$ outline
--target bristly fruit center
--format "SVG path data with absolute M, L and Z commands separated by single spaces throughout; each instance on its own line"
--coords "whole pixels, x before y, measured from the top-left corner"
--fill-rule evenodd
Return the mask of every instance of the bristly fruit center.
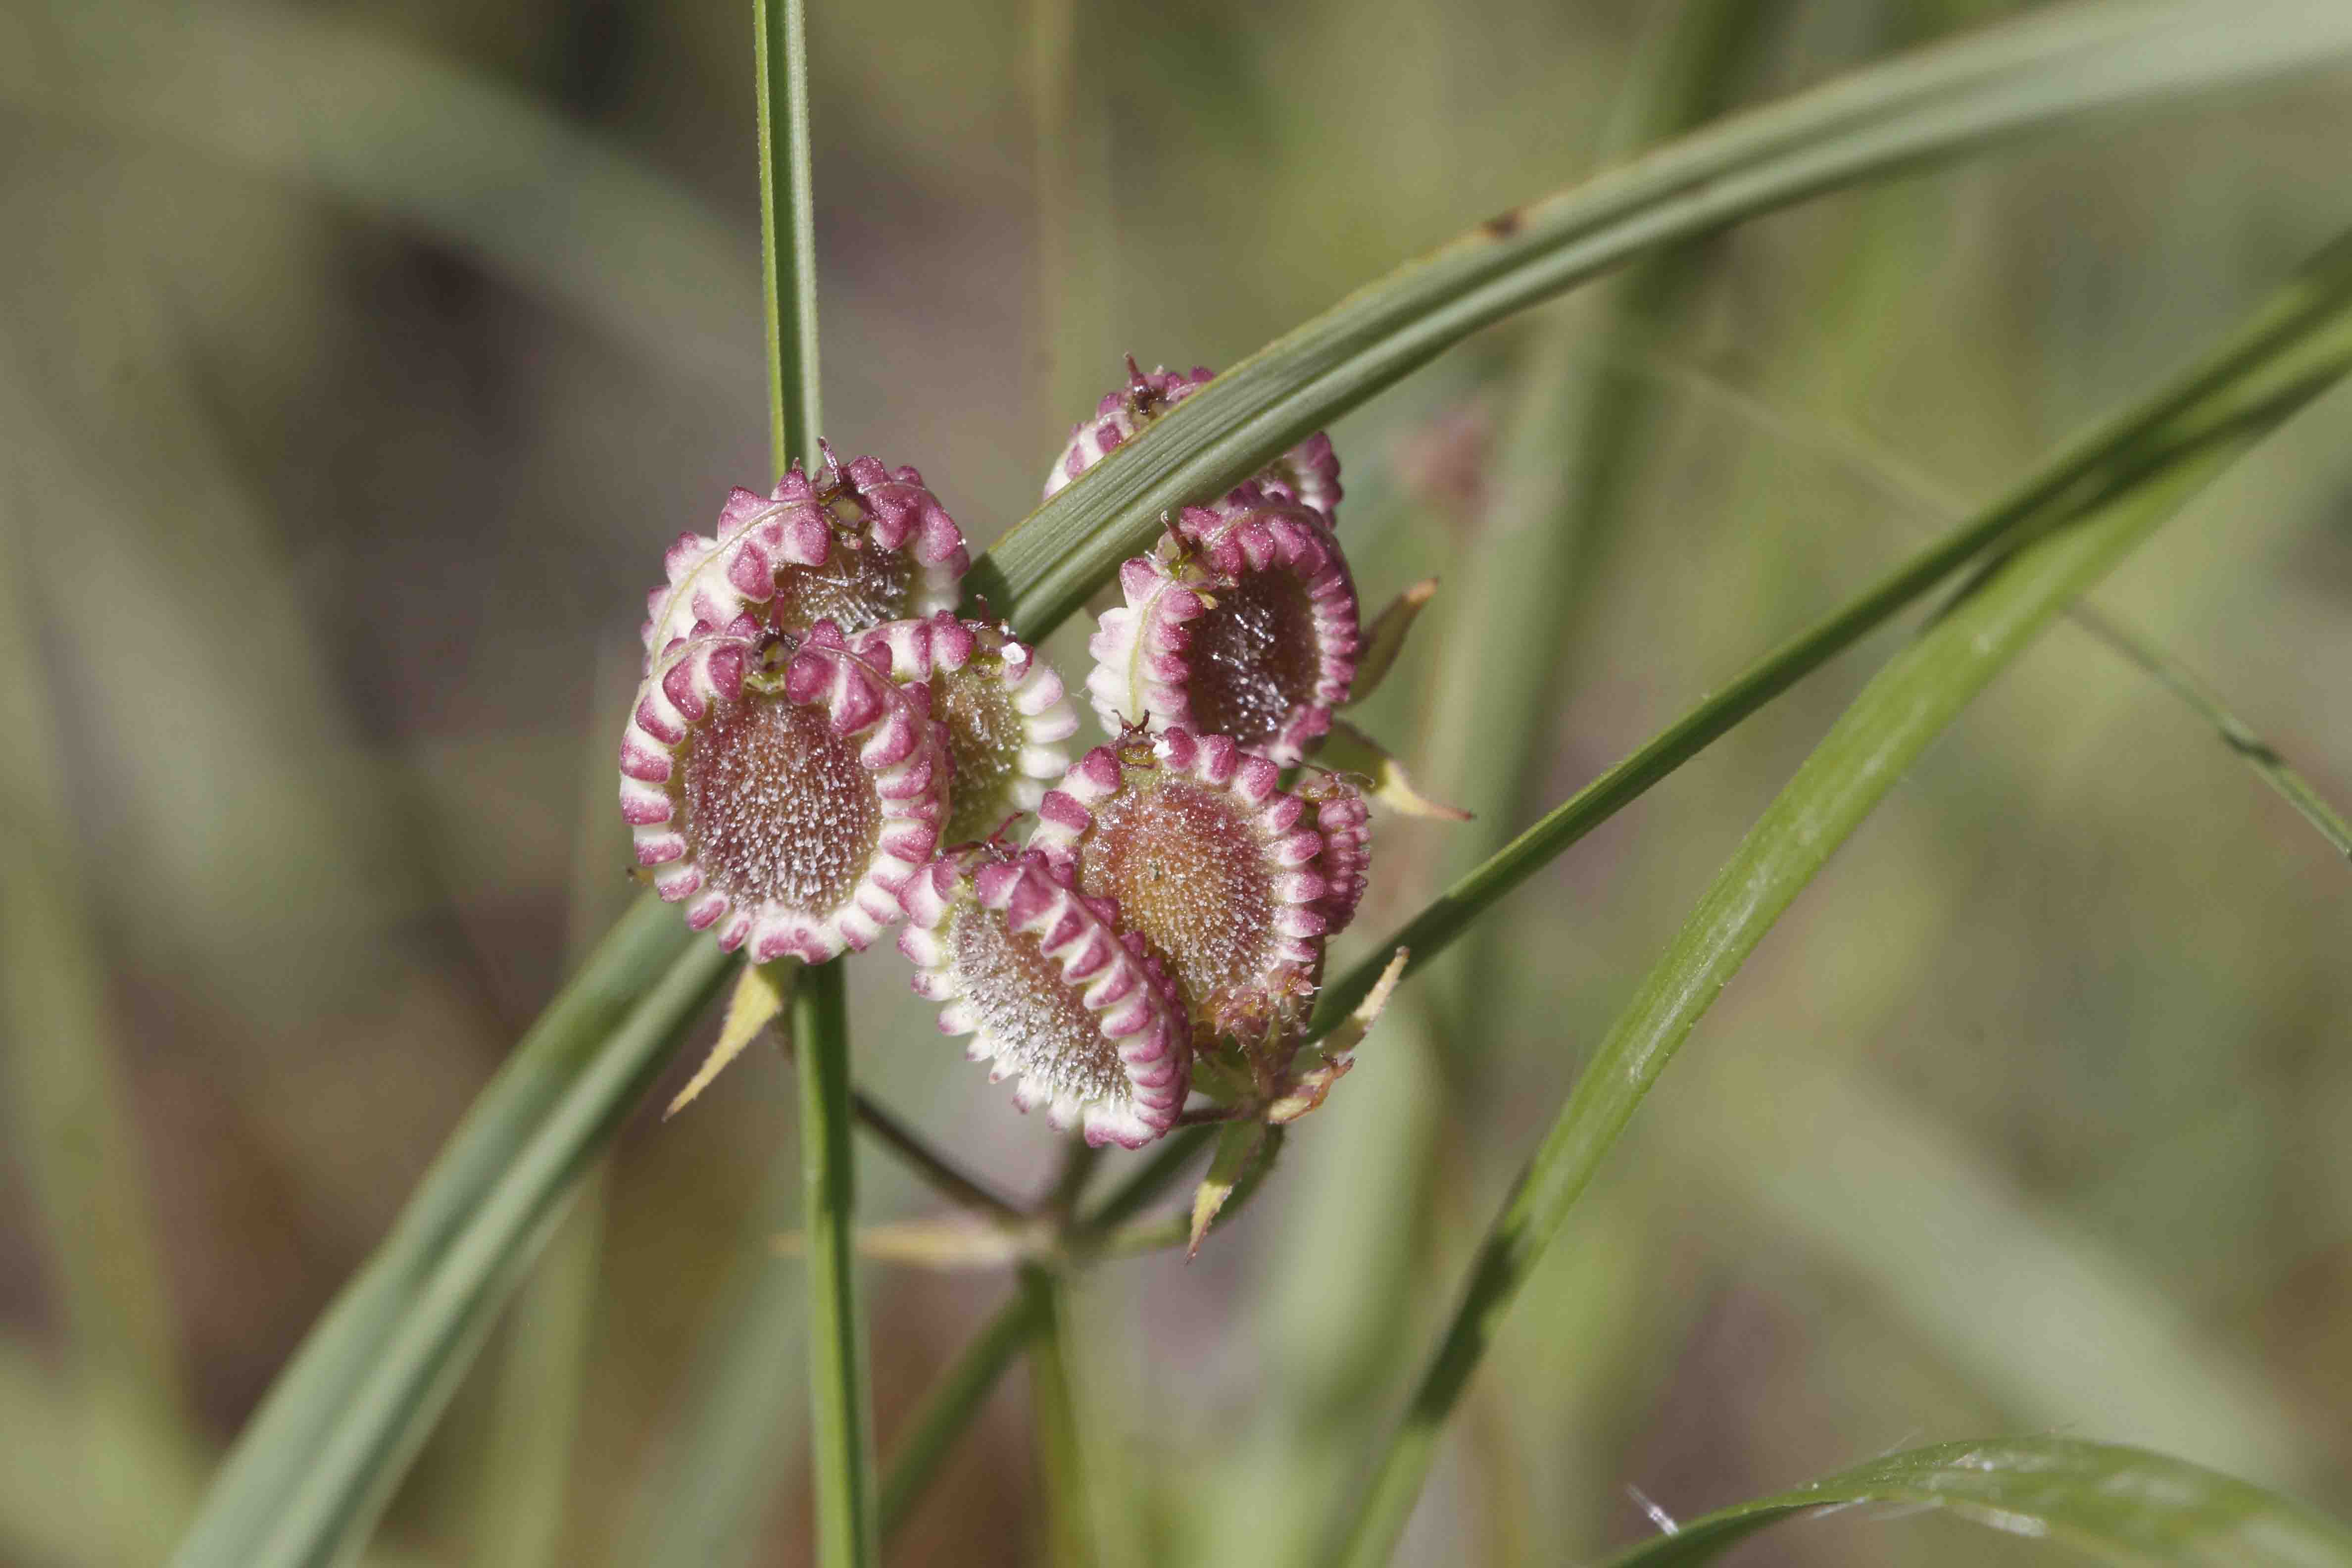
M 1082 1004 L 1079 986 L 1065 978 L 1058 964 L 1045 953 L 1034 932 L 1009 929 L 1001 913 L 973 902 L 957 910 L 947 940 L 964 985 L 963 999 L 977 1016 L 982 1029 L 996 1042 L 998 1068 L 1042 1082 L 1057 1096 L 1069 1096 L 1083 1101 L 1124 1099 L 1131 1092 L 1127 1071 L 1115 1044 L 1104 1036 L 1097 1016 Z
M 821 913 L 850 900 L 877 855 L 882 812 L 873 776 L 861 763 L 856 743 L 834 733 L 824 708 L 756 694 L 693 737 L 682 773 L 685 833 L 711 886 L 736 900 Z
M 1314 698 L 1319 673 L 1319 634 L 1307 586 L 1290 572 L 1253 573 L 1235 584 L 1214 590 L 1214 606 L 1192 625 L 1190 702 L 1192 726 L 1203 732 L 1223 734 L 1245 748 L 1262 745 L 1278 735 L 1293 712 Z
M 945 724 L 952 765 L 951 814 L 942 838 L 949 843 L 973 842 L 986 837 L 1001 824 L 1011 781 L 1028 737 L 1023 720 L 993 659 L 982 658 L 959 670 L 935 675 L 930 683 L 933 714 Z
M 1095 824 L 1080 852 L 1079 883 L 1087 893 L 1116 900 L 1126 923 L 1144 936 L 1198 1008 L 1215 1013 L 1237 992 L 1256 983 L 1272 962 L 1276 903 L 1263 845 L 1229 796 L 1172 773 L 1132 773 L 1133 786 L 1095 807 Z

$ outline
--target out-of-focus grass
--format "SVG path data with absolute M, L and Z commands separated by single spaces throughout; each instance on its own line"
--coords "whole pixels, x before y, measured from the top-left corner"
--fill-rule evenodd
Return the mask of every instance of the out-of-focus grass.
M 591 691 L 598 649 L 626 642 L 663 543 L 767 466 L 758 395 L 750 79 L 737 14 L 614 4 L 299 11 L 0 4 L 0 283 L 11 303 L 0 458 L 47 548 L 26 581 L 51 609 L 43 670 L 169 1302 L 203 1426 L 224 1440 L 422 1165 L 560 966 L 578 818 L 576 762 L 613 742 Z M 1496 1353 L 1517 1493 L 1561 1532 L 1531 1537 L 1576 1552 L 1647 1530 L 1629 1480 L 1681 1514 L 1831 1469 L 1906 1440 L 2052 1418 L 2027 1396 L 2032 1338 L 2010 1344 L 1916 1239 L 1870 1226 L 1831 1237 L 1789 1224 L 1780 1183 L 1835 1183 L 1841 1145 L 1900 1163 L 1911 1126 L 2004 1220 L 2175 1322 L 2194 1366 L 2180 1384 L 2284 1413 L 2314 1500 L 2352 1507 L 2344 869 L 2204 729 L 2082 638 L 2053 637 L 1918 768 L 1759 955 L 1714 1027 L 1738 1054 L 1816 1050 L 1906 1120 L 1789 1149 L 1803 1110 L 1695 1077 L 1607 1184 L 1604 1222 L 1535 1285 Z M 1755 400 L 1834 424 L 1916 466 L 1943 489 L 1979 498 L 2235 312 L 2344 216 L 2340 78 L 2169 123 L 2110 130 L 1785 216 L 1734 236 L 1664 353 Z M 1389 1175 L 1437 1138 L 1446 1213 L 1486 1213 L 1596 1033 L 1771 787 L 1851 694 L 1833 669 L 1612 825 L 1511 904 L 1490 941 L 1509 1006 L 1475 1048 L 1483 1070 L 1451 1104 L 1419 1099 L 1438 1070 L 1409 1030 L 1379 1035 L 1241 1223 L 1191 1268 L 1153 1258 L 1091 1282 L 1073 1319 L 1108 1348 L 1141 1561 L 1225 1538 L 1191 1489 L 1282 1454 L 1316 1487 L 1318 1435 L 1273 1431 L 1295 1395 L 1377 1409 L 1396 1373 L 1355 1339 L 1341 1263 L 1447 1279 L 1465 1239 L 1401 1218 Z M 1398 259 L 1575 174 L 1588 159 L 1654 7 L 1482 0 L 1123 11 L 1095 39 L 1088 79 L 1105 106 L 1109 352 L 1227 363 Z M 1041 422 L 1031 384 L 1034 199 L 1022 7 L 818 6 L 818 156 L 829 399 L 837 441 L 911 461 L 977 538 L 1026 510 L 1075 407 Z M 1531 737 L 1537 795 L 1555 799 L 1913 542 L 1892 501 L 1849 466 L 1671 384 Z M 774 1063 L 617 1150 L 565 1547 L 584 1561 L 628 1558 L 644 1512 L 696 1500 L 657 1457 L 740 1274 L 790 1300 L 790 1266 L 753 1261 L 782 1133 Z M 2107 592 L 2339 800 L 2352 794 L 2352 539 L 2341 410 L 2231 485 L 2230 531 L 2181 531 Z M 1416 510 L 1399 458 L 1423 424 L 1478 400 L 1506 413 L 1524 330 L 1490 334 L 1349 417 L 1346 540 L 1368 599 L 1432 571 L 1465 582 L 1469 537 Z M 1034 1186 L 1052 1156 L 906 997 L 887 956 L 853 974 L 861 1079 L 1006 1187 Z M 1033 1513 L 1018 1393 L 1007 1393 L 910 1522 L 905 1551 L 1023 1561 Z M 929 1372 L 1003 1295 L 988 1281 L 876 1274 L 879 1436 L 887 1451 Z M 1808 0 L 1759 63 L 1771 91 L 1883 51 L 1927 25 L 1911 4 Z M 0 1162 L 0 1318 L 60 1399 L 63 1317 L 32 1263 L 33 1209 L 19 1161 Z M 1467 1560 L 1493 1445 L 1458 1445 L 1409 1539 L 1430 1560 Z M 743 1562 L 797 1561 L 805 1502 L 790 1463 L 745 1463 Z M 429 1449 L 387 1534 L 454 1562 L 469 1479 Z M 1441 597 L 1371 722 L 1391 738 L 1425 709 L 1423 686 L 1473 605 Z M 1378 898 L 1400 917 L 1432 890 L 1447 830 L 1382 823 Z M 1891 1535 L 1837 1531 L 1755 1543 L 1757 1561 L 1884 1562 Z M 0 1433 L 9 1497 L 55 1501 L 58 1454 Z M 1889 1524 L 1926 1563 L 1986 1560 L 1982 1542 Z M 1716 1152 L 1696 1182 L 1656 1156 L 1676 1132 Z M 927 1201 L 868 1163 L 877 1217 Z M 457 244 L 444 214 L 505 225 L 506 247 Z M 9 1535 L 0 1554 L 74 1560 L 75 1542 Z M 383 153 L 385 127 L 425 131 L 448 156 Z M 1057 385 L 1109 384 L 1114 364 L 1046 367 Z M 761 1391 L 719 1373 L 755 1429 Z

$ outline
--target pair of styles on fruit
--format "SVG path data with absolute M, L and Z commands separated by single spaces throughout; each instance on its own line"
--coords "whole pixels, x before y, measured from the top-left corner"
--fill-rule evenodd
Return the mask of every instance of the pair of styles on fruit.
M 1318 433 L 1213 505 L 1186 509 L 1153 551 L 1121 566 L 1122 604 L 1100 617 L 1087 693 L 1113 741 L 1069 763 L 1078 720 L 1057 673 L 1007 630 L 954 614 L 969 557 L 961 531 L 916 471 L 866 457 L 790 470 L 769 496 L 734 489 L 712 535 L 681 535 L 649 600 L 645 673 L 620 750 L 621 805 L 651 885 L 731 952 L 816 962 L 866 946 L 895 921 L 919 994 L 941 1003 L 942 1029 L 971 1037 L 967 1054 L 1016 1082 L 1014 1100 L 1096 1142 L 1139 1146 L 1173 1126 L 1190 1088 L 1196 1039 L 1281 1050 L 1319 980 L 1325 938 L 1348 924 L 1363 890 L 1370 835 L 1364 801 L 1347 780 L 1308 766 L 1290 791 L 1280 773 L 1306 761 L 1349 695 L 1361 636 L 1356 593 L 1332 528 L 1340 494 L 1336 457 Z M 1210 373 L 1136 372 L 1077 427 L 1045 488 L 1048 497 L 1210 379 Z

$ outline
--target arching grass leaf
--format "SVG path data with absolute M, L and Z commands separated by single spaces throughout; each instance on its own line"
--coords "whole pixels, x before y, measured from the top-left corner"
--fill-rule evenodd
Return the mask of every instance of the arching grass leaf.
M 1608 1559 L 1608 1568 L 1661 1568 L 1713 1562 L 1727 1549 L 1765 1527 L 1840 1506 L 1878 1503 L 1929 1507 L 2010 1533 L 2045 1539 L 2116 1562 L 2259 1568 L 2336 1568 L 2352 1563 L 2352 1531 L 2302 1504 L 2187 1462 L 2131 1447 L 2053 1436 L 1941 1444 L 1894 1454 L 1797 1489 L 1720 1510 Z

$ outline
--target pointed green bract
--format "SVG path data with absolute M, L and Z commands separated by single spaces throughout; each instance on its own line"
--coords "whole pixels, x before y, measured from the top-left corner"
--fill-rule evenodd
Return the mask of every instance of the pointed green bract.
M 662 1114 L 667 1120 L 693 1101 L 734 1058 L 783 1013 L 792 994 L 801 961 L 787 957 L 764 963 L 745 963 L 731 994 L 718 1039 L 688 1083 L 672 1098 Z
M 1265 1121 L 1252 1120 L 1230 1123 L 1221 1129 L 1210 1169 L 1196 1189 L 1190 1217 L 1188 1256 L 1197 1256 L 1202 1242 L 1238 1187 L 1255 1179 L 1271 1161 L 1270 1142 L 1275 1131 Z

